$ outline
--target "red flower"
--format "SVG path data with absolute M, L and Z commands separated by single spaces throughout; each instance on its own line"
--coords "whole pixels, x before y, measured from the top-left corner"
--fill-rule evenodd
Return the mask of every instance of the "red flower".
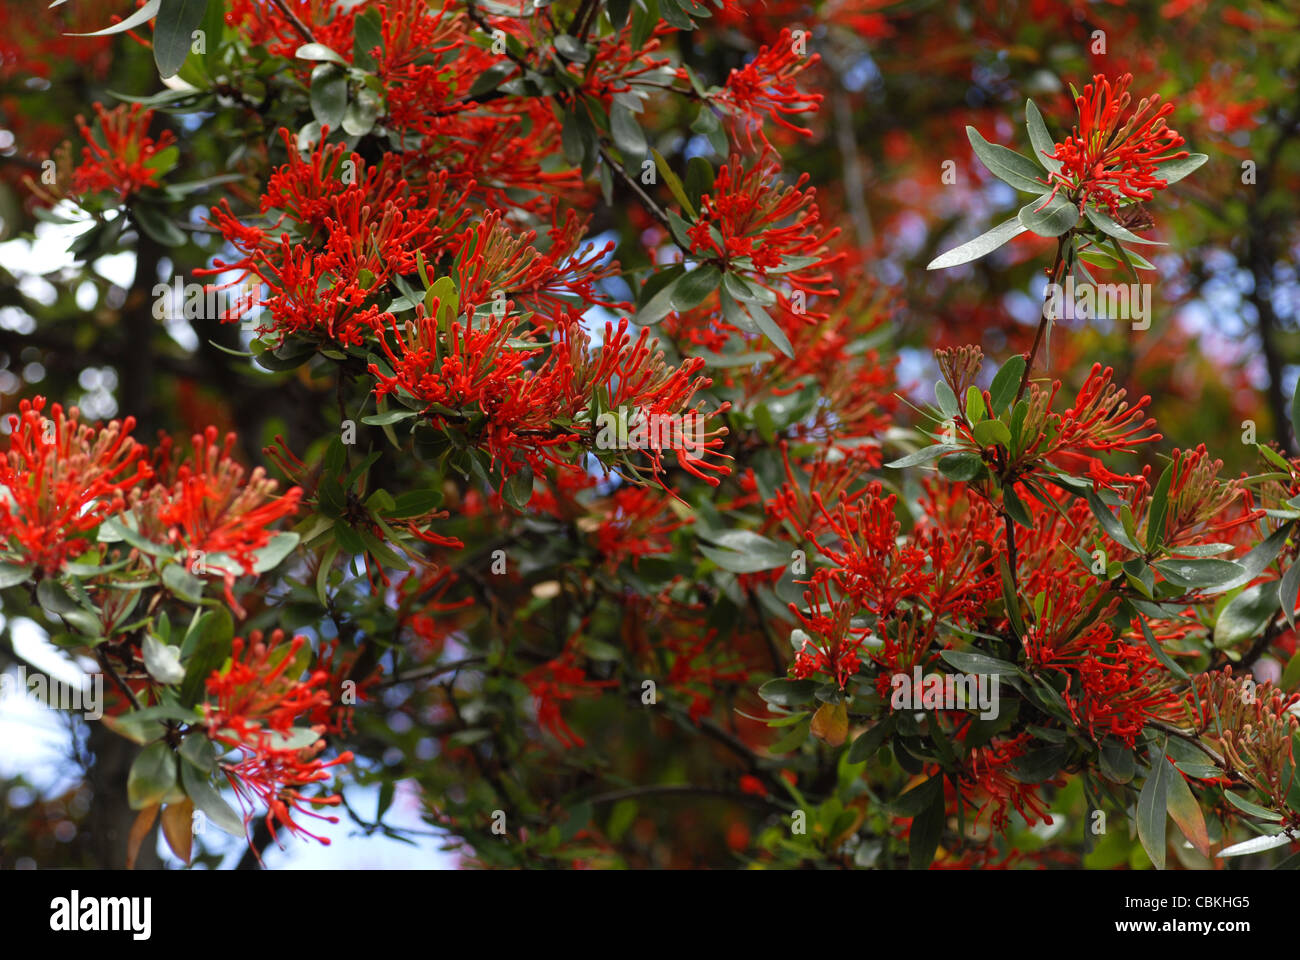
M 302 490 L 295 486 L 276 498 L 277 482 L 267 477 L 264 468 L 256 466 L 250 474 L 230 456 L 236 437 L 229 432 L 221 446 L 217 446 L 217 429 L 209 426 L 205 432 L 193 436 L 193 456 L 178 464 L 172 462 L 170 440 L 164 441 L 157 454 L 157 482 L 135 497 L 142 532 L 165 538 L 168 543 L 184 548 L 188 563 L 200 562 L 226 580 L 227 600 L 238 613 L 241 609 L 231 594 L 237 567 L 247 574 L 256 573 L 256 552 L 270 543 L 274 523 L 297 512 Z
M 147 187 L 159 187 L 156 169 L 149 163 L 156 155 L 171 145 L 175 139 L 170 130 L 164 130 L 156 141 L 147 134 L 154 112 L 143 109 L 141 104 L 121 105 L 109 111 L 97 102 L 93 107 L 100 123 L 102 141 L 96 138 L 82 116 L 77 118 L 81 133 L 88 143 L 83 149 L 83 163 L 74 170 L 71 189 L 76 195 L 98 192 L 113 192 L 121 201 Z
M 559 705 L 583 695 L 590 695 L 617 684 L 616 680 L 596 681 L 587 679 L 586 672 L 576 664 L 581 652 L 576 648 L 577 633 L 570 638 L 563 651 L 556 657 L 524 675 L 521 679 L 535 700 L 538 726 L 553 734 L 567 748 L 585 746 L 585 740 L 573 731 L 564 719 Z
M 326 844 L 330 841 L 307 832 L 293 817 L 302 814 L 333 823 L 339 818 L 314 813 L 310 806 L 339 804 L 338 796 L 304 797 L 301 788 L 329 779 L 328 768 L 353 760 L 348 751 L 327 762 L 318 758 L 326 745 L 321 739 L 305 748 L 285 739 L 297 721 L 310 721 L 333 706 L 328 688 L 333 682 L 329 670 L 318 667 L 303 676 L 312 651 L 306 637 L 296 636 L 286 648 L 283 633 L 277 629 L 265 643 L 261 631 L 254 631 L 247 640 L 234 637 L 229 664 L 211 674 L 205 684 L 215 703 L 204 704 L 206 734 L 215 742 L 237 751 L 236 760 L 221 765 L 245 812 L 246 825 L 259 803 L 267 809 L 267 825 L 274 839 L 277 824 Z M 318 733 L 324 726 L 312 726 Z
M 59 403 L 52 406 L 50 420 L 42 415 L 46 400 L 40 396 L 31 401 L 22 400 L 19 415 L 10 415 L 9 453 L 0 462 L 0 481 L 6 493 L 0 503 L 0 530 L 9 548 L 17 552 L 22 562 L 37 565 L 47 574 L 56 574 L 66 560 L 80 556 L 91 543 L 82 536 L 95 529 L 108 516 L 124 509 L 124 492 L 152 474 L 149 465 L 140 459 L 145 449 L 128 435 L 134 426 L 134 418 L 112 422 L 102 429 L 79 423 L 79 410 L 72 406 L 65 415 Z
M 771 45 L 761 47 L 755 58 L 742 68 L 732 70 L 726 81 L 723 92 L 714 101 L 737 115 L 743 121 L 746 142 L 753 149 L 753 135 L 756 130 L 765 143 L 764 120 L 769 120 L 794 133 L 806 136 L 813 132 L 808 128 L 797 126 L 786 118 L 817 111 L 823 98 L 821 93 L 805 94 L 800 92 L 795 84 L 797 76 L 820 59 L 819 55 L 806 56 L 797 52 L 790 29 L 785 27 Z
M 1152 200 L 1154 191 L 1164 189 L 1167 183 L 1156 174 L 1160 164 L 1189 155 L 1177 149 L 1185 140 L 1166 124 L 1165 117 L 1173 111 L 1173 104 L 1161 105 L 1159 94 L 1141 100 L 1133 114 L 1122 119 L 1132 99 L 1127 90 L 1133 75 L 1125 73 L 1112 89 L 1111 82 L 1099 73 L 1076 100 L 1080 120 L 1071 135 L 1048 156 L 1062 165 L 1045 180 L 1053 187 L 1052 196 L 1064 188 L 1081 207 L 1088 202 L 1106 206 L 1114 214 L 1123 201 Z

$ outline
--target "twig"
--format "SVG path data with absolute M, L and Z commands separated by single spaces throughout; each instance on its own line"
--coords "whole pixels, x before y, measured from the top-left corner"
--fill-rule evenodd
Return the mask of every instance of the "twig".
M 289 9 L 284 0 L 271 0 L 284 16 L 308 43 L 316 42 L 314 37 L 309 29 L 295 13 Z

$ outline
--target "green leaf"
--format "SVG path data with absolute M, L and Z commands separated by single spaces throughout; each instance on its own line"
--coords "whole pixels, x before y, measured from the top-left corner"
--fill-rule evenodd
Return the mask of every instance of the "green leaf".
M 670 191 L 690 220 L 694 221 L 697 217 L 695 209 L 687 196 L 682 182 L 659 151 L 652 149 L 651 151 L 659 171 Z
M 964 651 L 942 650 L 940 656 L 948 663 L 963 673 L 980 675 L 1017 676 L 1019 671 L 1015 664 L 979 653 Z
M 187 236 L 159 209 L 141 201 L 130 208 L 130 218 L 145 234 L 158 243 L 166 247 L 175 247 L 185 245 Z
M 889 804 L 890 810 L 894 815 L 902 817 L 915 817 L 933 804 L 937 793 L 940 799 L 943 795 L 943 774 L 935 774 L 920 784 L 903 793 Z
M 785 678 L 776 678 L 761 685 L 758 692 L 765 702 L 782 707 L 792 707 L 812 702 L 818 685 L 814 680 L 793 680 Z
M 977 477 L 983 469 L 983 460 L 976 454 L 966 451 L 962 451 L 943 458 L 938 465 L 939 471 L 948 479 L 954 482 L 969 482 Z
M 1181 679 L 1185 680 L 1189 679 L 1185 671 L 1163 648 L 1158 642 L 1145 619 L 1140 613 L 1136 615 L 1145 640 L 1152 653 L 1164 666 Z
M 1129 537 L 1123 526 L 1110 510 L 1093 491 L 1089 490 L 1085 494 L 1085 498 L 1104 531 L 1114 541 L 1134 553 L 1143 553 Z
M 943 269 L 978 259 L 992 252 L 1028 229 L 1017 217 L 1004 222 L 971 240 L 937 257 L 927 265 L 927 270 Z
M 30 565 L 22 565 L 10 563 L 0 563 L 0 589 L 8 588 L 27 581 L 31 576 L 34 567 Z
M 1102 745 L 1099 756 L 1100 771 L 1107 779 L 1120 784 L 1125 784 L 1131 781 L 1136 771 L 1136 761 L 1132 750 L 1115 740 L 1108 738 Z
M 568 34 L 558 34 L 554 39 L 555 48 L 564 58 L 570 61 L 582 64 L 589 62 L 591 58 L 591 53 L 582 42 L 575 37 Z
M 159 742 L 146 747 L 136 758 L 128 774 L 127 787 L 130 809 L 137 810 L 160 802 L 168 796 L 176 785 L 177 775 L 176 758 L 167 743 Z
M 890 468 L 899 469 L 913 466 L 929 462 L 951 452 L 958 450 L 959 448 L 951 445 L 941 444 L 933 444 L 884 465 Z
M 193 651 L 187 650 L 188 660 L 179 695 L 180 702 L 187 707 L 199 702 L 204 693 L 206 681 L 213 671 L 221 668 L 231 654 L 234 630 L 232 618 L 228 610 L 223 606 L 204 613 L 195 627 L 200 631 L 193 641 Z
M 1288 832 L 1284 831 L 1280 833 L 1260 836 L 1235 844 L 1220 851 L 1218 856 L 1222 858 L 1253 854 L 1288 845 L 1295 841 Z
M 686 275 L 681 274 L 671 278 L 643 305 L 634 317 L 634 322 L 643 326 L 657 323 L 665 317 L 673 310 L 673 301 L 676 294 L 676 286 L 683 281 Z M 646 281 L 648 286 L 651 281 Z
M 331 63 L 322 63 L 314 68 L 311 75 L 310 90 L 310 103 L 314 117 L 323 126 L 327 126 L 332 130 L 338 130 L 348 104 L 348 82 L 347 75 L 338 65 Z
M 790 341 L 784 330 L 779 326 L 766 310 L 757 303 L 748 303 L 745 308 L 758 327 L 769 340 L 786 356 L 793 359 L 795 355 Z
M 313 61 L 324 61 L 346 66 L 346 60 L 336 52 L 323 44 L 312 42 L 300 46 L 295 53 L 295 58 Z
M 1217 559 L 1185 559 L 1171 558 L 1152 564 L 1172 585 L 1185 589 L 1194 589 L 1202 587 L 1210 587 L 1230 582 L 1242 573 L 1242 566 L 1232 561 Z
M 790 563 L 790 551 L 786 546 L 748 530 L 735 530 L 717 534 L 701 535 L 717 544 L 717 548 L 700 543 L 699 548 L 704 555 L 726 571 L 739 573 L 750 573 L 780 567 Z
M 848 762 L 853 764 L 865 762 L 878 750 L 889 732 L 890 724 L 886 721 L 881 721 L 871 727 L 855 739 L 848 753 Z
M 985 420 L 976 424 L 973 429 L 974 439 L 983 447 L 988 447 L 1000 444 L 1009 449 L 1011 445 L 1011 437 L 1009 429 L 1001 420 Z
M 378 64 L 371 52 L 374 48 L 383 48 L 382 17 L 378 9 L 370 8 L 354 18 L 353 64 L 364 71 L 374 71 Z
M 508 479 L 503 487 L 503 497 L 508 504 L 515 509 L 521 511 L 525 509 L 532 497 L 534 489 L 534 477 L 532 469 L 526 466 Z
M 950 419 L 954 419 L 958 416 L 960 409 L 956 395 L 946 381 L 941 380 L 936 382 L 935 387 L 936 402 L 944 416 Z
M 622 104 L 614 102 L 609 111 L 611 130 L 615 145 L 627 160 L 634 160 L 638 162 L 647 155 L 647 143 L 644 134 L 631 110 Z
M 363 136 L 370 132 L 383 110 L 383 100 L 368 87 L 362 87 L 354 98 L 347 106 L 342 121 L 342 130 L 352 136 Z
M 467 94 L 468 99 L 475 99 L 496 89 L 515 69 L 514 63 L 504 61 L 492 65 L 478 75 Z M 578 159 L 571 162 L 577 163 Z
M 672 310 L 685 311 L 696 307 L 709 295 L 717 290 L 722 278 L 722 273 L 716 265 L 710 263 L 702 265 L 687 273 L 674 284 L 671 299 Z
M 361 419 L 362 424 L 381 426 L 389 425 L 418 416 L 417 411 L 406 409 L 398 409 L 367 416 Z
M 245 837 L 245 824 L 239 816 L 223 798 L 211 782 L 208 775 L 200 772 L 190 765 L 183 763 L 181 767 L 181 781 L 186 794 L 194 803 L 196 809 L 202 812 L 206 818 L 223 831 L 237 837 Z
M 1167 791 L 1166 798 L 1168 812 L 1185 837 L 1201 855 L 1208 858 L 1210 854 L 1210 843 L 1204 816 L 1188 784 L 1167 758 L 1162 758 L 1166 768 Z
M 214 745 L 205 734 L 198 730 L 192 730 L 184 739 L 179 751 L 180 757 L 189 764 L 194 765 L 195 769 L 205 774 L 213 772 L 216 768 L 217 755 Z
M 1170 776 L 1176 776 L 1165 757 L 1168 736 L 1162 739 L 1158 748 L 1153 745 L 1147 753 L 1152 766 L 1138 798 L 1137 811 L 1137 825 L 1140 842 L 1157 869 L 1164 870 L 1167 845 L 1166 840 L 1167 802 Z
M 940 841 L 946 820 L 942 780 L 938 780 L 938 789 L 933 791 L 932 799 L 927 807 L 913 819 L 909 839 L 909 867 L 914 870 L 927 869 L 932 862 Z
M 1184 178 L 1208 161 L 1208 154 L 1193 153 L 1186 157 L 1168 161 L 1158 166 L 1155 175 L 1164 180 L 1167 185 L 1175 183 Z
M 1014 400 L 1026 367 L 1025 357 L 1021 354 L 1016 354 L 1006 361 L 999 369 L 992 382 L 990 389 L 991 412 L 996 416 L 1009 407 Z
M 1091 223 L 1105 234 L 1117 240 L 1131 243 L 1153 245 L 1165 245 L 1159 241 L 1149 240 L 1133 233 L 1115 221 L 1104 212 L 1092 207 L 1085 207 L 1085 215 Z
M 119 22 L 103 29 L 87 33 L 69 33 L 68 36 L 85 37 L 106 36 L 131 30 L 145 23 L 158 15 L 162 0 L 149 0 L 146 4 Z
M 967 126 L 966 130 L 968 138 L 977 156 L 988 170 L 996 177 L 1011 186 L 1023 192 L 1034 194 L 1043 194 L 1046 186 L 1039 181 L 1040 167 L 1031 160 L 1005 147 L 990 143 L 972 126 Z
M 1279 592 L 1271 581 L 1246 588 L 1229 602 L 1220 613 L 1214 627 L 1214 646 L 1219 649 L 1228 649 L 1262 634 L 1279 608 L 1281 600 Z
M 1030 98 L 1026 103 L 1026 123 L 1030 140 L 1034 150 L 1034 157 L 1049 173 L 1059 171 L 1061 167 L 1061 161 L 1053 159 L 1047 155 L 1055 152 L 1055 142 L 1048 130 L 1041 113 Z
M 264 573 L 277 567 L 296 547 L 301 539 L 299 533 L 282 531 L 274 534 L 266 545 L 253 553 L 255 573 Z
M 1279 598 L 1281 607 L 1289 623 L 1294 629 L 1297 594 L 1300 589 L 1300 562 L 1296 562 L 1288 569 L 1282 578 L 1279 587 Z
M 1162 474 L 1159 479 L 1152 495 L 1146 537 L 1146 543 L 1147 551 L 1153 553 L 1162 543 L 1168 503 L 1168 497 L 1172 476 L 1172 462 Z
M 191 604 L 196 604 L 201 602 L 203 591 L 203 582 L 200 578 L 189 572 L 183 564 L 176 563 L 165 566 L 162 571 L 161 577 L 163 584 L 172 595 Z
M 1045 196 L 1041 196 L 1036 200 L 1022 207 L 1018 213 L 1018 219 L 1024 226 L 1040 236 L 1056 238 L 1064 234 L 1077 224 L 1079 217 L 1078 208 L 1066 197 L 1057 193 L 1044 207 Z
M 1280 822 L 1283 818 L 1280 813 L 1258 805 L 1230 791 L 1225 789 L 1224 794 L 1229 801 L 1241 811 L 1255 818 L 1271 822 Z
M 1066 745 L 1053 745 L 1028 751 L 1013 762 L 1011 776 L 1018 781 L 1024 783 L 1042 783 L 1057 776 L 1069 755 L 1071 749 Z

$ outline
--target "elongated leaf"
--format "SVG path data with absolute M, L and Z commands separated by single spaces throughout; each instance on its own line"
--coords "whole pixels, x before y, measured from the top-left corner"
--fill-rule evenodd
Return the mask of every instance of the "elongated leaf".
M 1186 157 L 1168 161 L 1157 168 L 1156 175 L 1168 184 L 1172 184 L 1184 178 L 1196 170 L 1208 160 L 1208 154 L 1194 153 Z
M 1043 196 L 1021 208 L 1017 217 L 1023 225 L 1038 235 L 1045 237 L 1059 237 L 1076 225 L 1079 219 L 1078 208 L 1066 197 L 1058 193 L 1049 201 Z
M 1122 524 L 1094 492 L 1088 490 L 1085 495 L 1089 505 L 1104 531 L 1114 541 L 1134 553 L 1143 553 L 1129 537 Z
M 1167 810 L 1185 837 L 1201 855 L 1208 858 L 1210 854 L 1210 843 L 1204 816 L 1190 788 L 1179 772 L 1173 767 L 1168 758 L 1164 758 L 1163 763 L 1170 768 L 1165 772 L 1168 785 L 1166 798 Z
M 86 33 L 69 33 L 68 36 L 88 37 L 103 36 L 124 32 L 136 28 L 159 14 L 160 0 L 149 0 L 146 4 L 118 23 L 97 31 Z
M 1034 149 L 1035 159 L 1049 172 L 1057 172 L 1061 167 L 1061 161 L 1053 159 L 1048 155 L 1055 152 L 1055 143 L 1048 130 L 1041 113 L 1030 98 L 1026 103 L 1026 123 L 1030 140 Z
M 1147 752 L 1151 763 L 1151 770 L 1139 795 L 1137 806 L 1137 825 L 1140 842 L 1157 869 L 1163 870 L 1165 866 L 1167 846 L 1166 839 L 1167 801 L 1171 769 L 1164 755 L 1168 740 L 1165 736 L 1158 748 L 1154 746 Z
M 1041 172 L 1040 167 L 1031 160 L 1005 147 L 988 142 L 973 126 L 967 126 L 966 130 L 968 138 L 977 156 L 988 170 L 999 179 L 1018 190 L 1033 194 L 1042 194 L 1046 186 L 1037 179 Z
M 1223 858 L 1253 854 L 1288 845 L 1293 842 L 1292 837 L 1285 832 L 1260 836 L 1230 846 L 1219 852 L 1218 856 Z
M 207 9 L 207 0 L 164 0 L 156 18 L 153 35 L 154 57 L 162 78 L 173 77 L 181 68 L 190 52 L 193 41 L 192 34 L 202 22 Z M 209 42 L 216 43 L 220 38 L 211 38 Z
M 1280 594 L 1271 581 L 1247 588 L 1231 600 L 1219 615 L 1214 628 L 1214 646 L 1220 649 L 1227 649 L 1260 635 L 1279 608 Z
M 1272 822 L 1278 822 L 1282 821 L 1282 815 L 1274 811 L 1256 804 L 1228 790 L 1224 790 L 1225 797 L 1241 811 L 1253 817 Z
M 1161 242 L 1147 239 L 1134 234 L 1115 221 L 1105 213 L 1092 207 L 1085 207 L 1085 215 L 1090 222 L 1105 234 L 1118 240 L 1130 243 L 1153 245 L 1166 245 Z
M 990 386 L 991 413 L 996 416 L 1012 404 L 1026 366 L 1025 356 L 1017 353 L 1007 360 L 999 369 Z
M 617 102 L 611 105 L 609 116 L 612 134 L 616 146 L 628 161 L 639 161 L 646 156 L 647 144 L 644 134 L 631 110 L 622 104 Z
M 177 773 L 176 759 L 171 749 L 166 743 L 158 742 L 147 747 L 138 755 L 129 772 L 127 784 L 128 799 L 131 809 L 136 810 L 161 802 L 170 792 L 176 783 Z
M 1028 229 L 1018 218 L 1013 218 L 995 227 L 983 234 L 937 257 L 928 264 L 927 270 L 943 269 L 975 260 L 992 252 Z

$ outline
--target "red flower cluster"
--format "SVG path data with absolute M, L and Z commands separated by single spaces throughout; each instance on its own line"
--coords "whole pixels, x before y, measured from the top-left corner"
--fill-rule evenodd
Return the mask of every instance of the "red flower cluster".
M 98 428 L 81 423 L 76 406 L 65 412 L 59 404 L 52 405 L 50 418 L 44 417 L 45 398 L 37 397 L 32 401 L 22 400 L 19 414 L 10 416 L 9 452 L 0 463 L 0 480 L 5 492 L 0 504 L 0 533 L 19 563 L 35 565 L 49 575 L 57 574 L 66 561 L 77 558 L 91 545 L 84 535 L 98 528 L 106 517 L 124 510 L 126 491 L 152 475 L 142 446 L 128 435 L 134 426 L 133 417 Z
M 1187 152 L 1178 150 L 1185 140 L 1165 124 L 1165 119 L 1173 110 L 1173 104 L 1161 104 L 1159 94 L 1141 100 L 1132 114 L 1124 117 L 1132 98 L 1127 91 L 1133 76 L 1125 73 L 1112 89 L 1111 82 L 1099 73 L 1076 99 L 1079 121 L 1071 135 L 1048 156 L 1060 162 L 1060 169 L 1050 174 L 1046 182 L 1053 186 L 1052 196 L 1064 188 L 1081 207 L 1088 202 L 1106 206 L 1113 214 L 1123 202 L 1151 200 L 1155 191 L 1164 189 L 1167 183 L 1156 174 L 1161 163 L 1187 156 Z
M 755 132 L 766 144 L 765 121 L 770 121 L 793 133 L 806 136 L 812 133 L 810 129 L 795 125 L 789 118 L 817 112 L 824 97 L 819 93 L 805 94 L 798 90 L 795 81 L 801 73 L 820 60 L 818 53 L 808 56 L 799 52 L 791 31 L 787 26 L 770 45 L 761 47 L 756 56 L 742 68 L 732 70 L 720 95 L 714 99 L 715 103 L 736 115 L 742 124 L 746 143 L 753 150 Z
M 174 143 L 175 139 L 170 130 L 164 130 L 155 141 L 148 133 L 154 112 L 145 109 L 139 104 L 124 104 L 109 110 L 97 102 L 93 108 L 99 121 L 100 137 L 96 137 L 83 118 L 78 117 L 79 128 L 87 144 L 83 149 L 83 162 L 73 172 L 71 191 L 78 196 L 98 192 L 114 193 L 118 200 L 124 200 L 144 188 L 159 186 L 159 173 L 155 158 Z
M 247 640 L 234 637 L 229 664 L 210 675 L 205 684 L 215 703 L 204 704 L 206 733 L 212 741 L 236 751 L 236 757 L 221 766 L 245 811 L 246 825 L 259 804 L 267 809 L 267 825 L 274 838 L 277 823 L 295 834 L 303 834 L 328 845 L 329 839 L 310 834 L 293 816 L 304 815 L 334 823 L 339 818 L 316 813 L 311 806 L 338 805 L 338 796 L 306 797 L 301 791 L 309 785 L 330 779 L 329 768 L 353 760 L 349 751 L 327 762 L 319 758 L 325 743 L 319 739 L 300 744 L 294 732 L 296 727 L 320 733 L 338 727 L 329 691 L 333 680 L 329 670 L 319 667 L 303 677 L 312 650 L 306 638 L 298 635 L 286 646 L 283 631 L 276 630 L 265 643 L 261 631 L 254 631 Z

